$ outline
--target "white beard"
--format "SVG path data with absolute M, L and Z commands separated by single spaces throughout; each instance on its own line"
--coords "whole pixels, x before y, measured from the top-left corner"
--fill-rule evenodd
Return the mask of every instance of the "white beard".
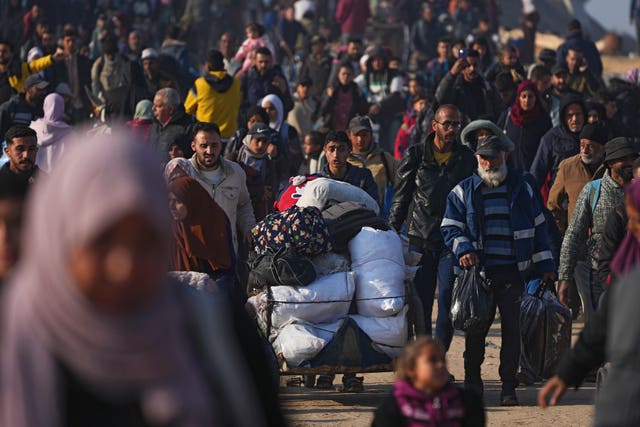
M 584 164 L 588 165 L 600 163 L 602 159 L 602 156 L 598 156 L 592 155 L 589 159 L 586 155 L 580 154 L 581 160 Z
M 488 171 L 478 167 L 478 174 L 485 184 L 490 188 L 494 188 L 499 186 L 503 183 L 507 176 L 508 170 L 506 163 L 504 160 L 497 170 Z

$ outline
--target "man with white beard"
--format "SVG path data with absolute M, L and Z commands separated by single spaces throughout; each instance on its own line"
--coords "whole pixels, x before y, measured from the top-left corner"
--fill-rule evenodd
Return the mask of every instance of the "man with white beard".
M 556 269 L 549 246 L 544 215 L 533 188 L 527 181 L 522 172 L 507 167 L 506 162 L 513 147 L 510 141 L 494 136 L 479 140 L 476 153 L 478 164 L 477 172 L 457 185 L 447 197 L 446 208 L 441 230 L 445 243 L 454 254 L 463 269 L 476 265 L 484 269 L 493 293 L 493 314 L 497 305 L 500 311 L 502 343 L 499 372 L 502 384 L 500 403 L 503 407 L 519 405 L 515 390 L 517 386 L 516 374 L 520 355 L 520 298 L 522 294 L 524 281 L 538 276 L 545 281 L 554 280 Z M 483 394 L 481 367 L 484 358 L 487 329 L 483 332 L 466 332 L 465 339 L 464 366 L 465 370 L 465 388 Z

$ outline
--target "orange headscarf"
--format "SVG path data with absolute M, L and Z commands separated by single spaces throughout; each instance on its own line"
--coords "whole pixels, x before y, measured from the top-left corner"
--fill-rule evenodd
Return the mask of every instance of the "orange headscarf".
M 196 180 L 186 177 L 181 177 L 172 181 L 170 185 L 170 192 L 174 194 L 177 199 L 186 205 L 188 213 L 186 218 L 180 221 L 174 220 L 172 226 L 173 235 L 172 256 L 172 268 L 176 270 L 208 272 L 206 267 L 201 266 L 203 262 L 208 263 L 211 270 L 215 271 L 232 267 L 232 249 L 227 217 L 221 207 L 211 198 L 207 192 Z

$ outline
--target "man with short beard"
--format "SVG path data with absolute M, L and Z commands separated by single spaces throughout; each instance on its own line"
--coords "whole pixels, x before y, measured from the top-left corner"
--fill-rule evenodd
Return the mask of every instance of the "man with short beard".
M 251 201 L 246 183 L 246 174 L 240 165 L 221 156 L 222 146 L 220 131 L 216 124 L 199 122 L 194 125 L 192 130 L 193 138 L 191 145 L 194 154 L 190 161 L 196 172 L 196 179 L 208 192 L 215 201 L 224 211 L 228 218 L 232 233 L 235 251 L 238 252 L 238 241 L 237 232 L 241 233 L 241 238 L 247 238 L 250 231 L 256 223 Z
M 603 290 L 602 284 L 594 280 L 604 225 L 608 216 L 614 213 L 615 208 L 624 200 L 624 187 L 633 177 L 633 162 L 638 156 L 638 148 L 628 138 L 618 137 L 605 144 L 605 156 L 604 163 L 607 169 L 603 177 L 584 186 L 579 195 L 563 241 L 560 257 L 558 294 L 561 302 L 568 305 L 569 280 L 575 279 L 583 301 L 585 322 L 589 320 L 598 304 Z M 580 255 L 584 247 L 588 248 L 586 265 L 579 262 Z
M 478 168 L 475 174 L 459 183 L 448 195 L 444 218 L 440 228 L 446 245 L 453 253 L 462 268 L 468 269 L 473 266 L 482 268 L 491 284 L 493 295 L 493 314 L 497 305 L 500 311 L 502 343 L 499 371 L 502 384 L 500 403 L 503 407 L 519 405 L 515 390 L 517 384 L 516 375 L 520 354 L 520 302 L 525 278 L 540 277 L 544 282 L 555 278 L 555 267 L 548 241 L 545 217 L 535 193 L 537 189 L 531 188 L 522 172 L 507 167 L 507 160 L 514 143 L 496 135 L 479 140 L 476 152 Z M 465 388 L 483 394 L 481 368 L 484 358 L 487 329 L 483 332 L 469 331 L 465 334 L 464 366 L 465 370 Z
M 457 183 L 471 175 L 477 165 L 472 151 L 458 141 L 461 125 L 461 114 L 454 105 L 442 105 L 436 112 L 430 124 L 433 132 L 424 137 L 421 142 L 408 147 L 397 169 L 394 198 L 392 202 L 389 223 L 399 233 L 405 223 L 410 243 L 422 254 L 420 268 L 416 274 L 414 281 L 418 296 L 422 302 L 427 334 L 436 336 L 448 351 L 453 335 L 453 326 L 448 315 L 450 310 L 454 277 L 453 270 L 455 259 L 444 243 L 440 228 L 447 196 Z M 436 321 L 435 334 L 431 334 L 432 329 L 431 320 L 436 286 L 438 290 L 438 315 Z
M 15 178 L 30 185 L 41 171 L 36 165 L 36 157 L 38 149 L 37 140 L 37 135 L 35 130 L 23 125 L 18 125 L 11 127 L 5 134 L 6 144 L 4 151 L 10 160 L 0 169 L 0 176 L 11 175 Z
M 567 229 L 568 221 L 571 217 L 579 194 L 585 184 L 594 179 L 601 178 L 605 168 L 601 166 L 604 158 L 605 150 L 604 145 L 608 139 L 608 131 L 606 127 L 596 124 L 586 124 L 580 134 L 580 153 L 564 160 L 560 163 L 555 181 L 549 192 L 547 207 L 553 214 L 562 234 Z
M 560 125 L 560 104 L 562 97 L 570 93 L 578 94 L 574 90 L 569 87 L 569 71 L 566 66 L 557 64 L 551 70 L 551 85 L 546 91 L 542 93 L 542 97 L 547 107 L 554 127 Z

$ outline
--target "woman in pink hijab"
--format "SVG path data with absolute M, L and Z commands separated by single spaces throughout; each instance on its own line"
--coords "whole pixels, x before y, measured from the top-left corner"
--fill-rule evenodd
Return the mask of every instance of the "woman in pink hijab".
M 223 300 L 215 294 L 200 294 L 167 278 L 165 273 L 170 239 L 166 189 L 157 158 L 150 148 L 115 134 L 72 146 L 51 174 L 36 183 L 28 202 L 23 256 L 7 286 L 0 312 L 0 425 L 13 427 L 104 426 L 267 426 L 241 345 L 234 335 L 234 324 Z
M 45 98 L 43 107 L 44 113 L 43 117 L 31 122 L 30 127 L 37 132 L 38 151 L 36 159 L 36 165 L 46 173 L 50 173 L 53 168 L 63 156 L 68 142 L 64 140 L 71 133 L 72 129 L 67 123 L 61 120 L 65 113 L 64 99 L 58 93 L 52 93 Z

